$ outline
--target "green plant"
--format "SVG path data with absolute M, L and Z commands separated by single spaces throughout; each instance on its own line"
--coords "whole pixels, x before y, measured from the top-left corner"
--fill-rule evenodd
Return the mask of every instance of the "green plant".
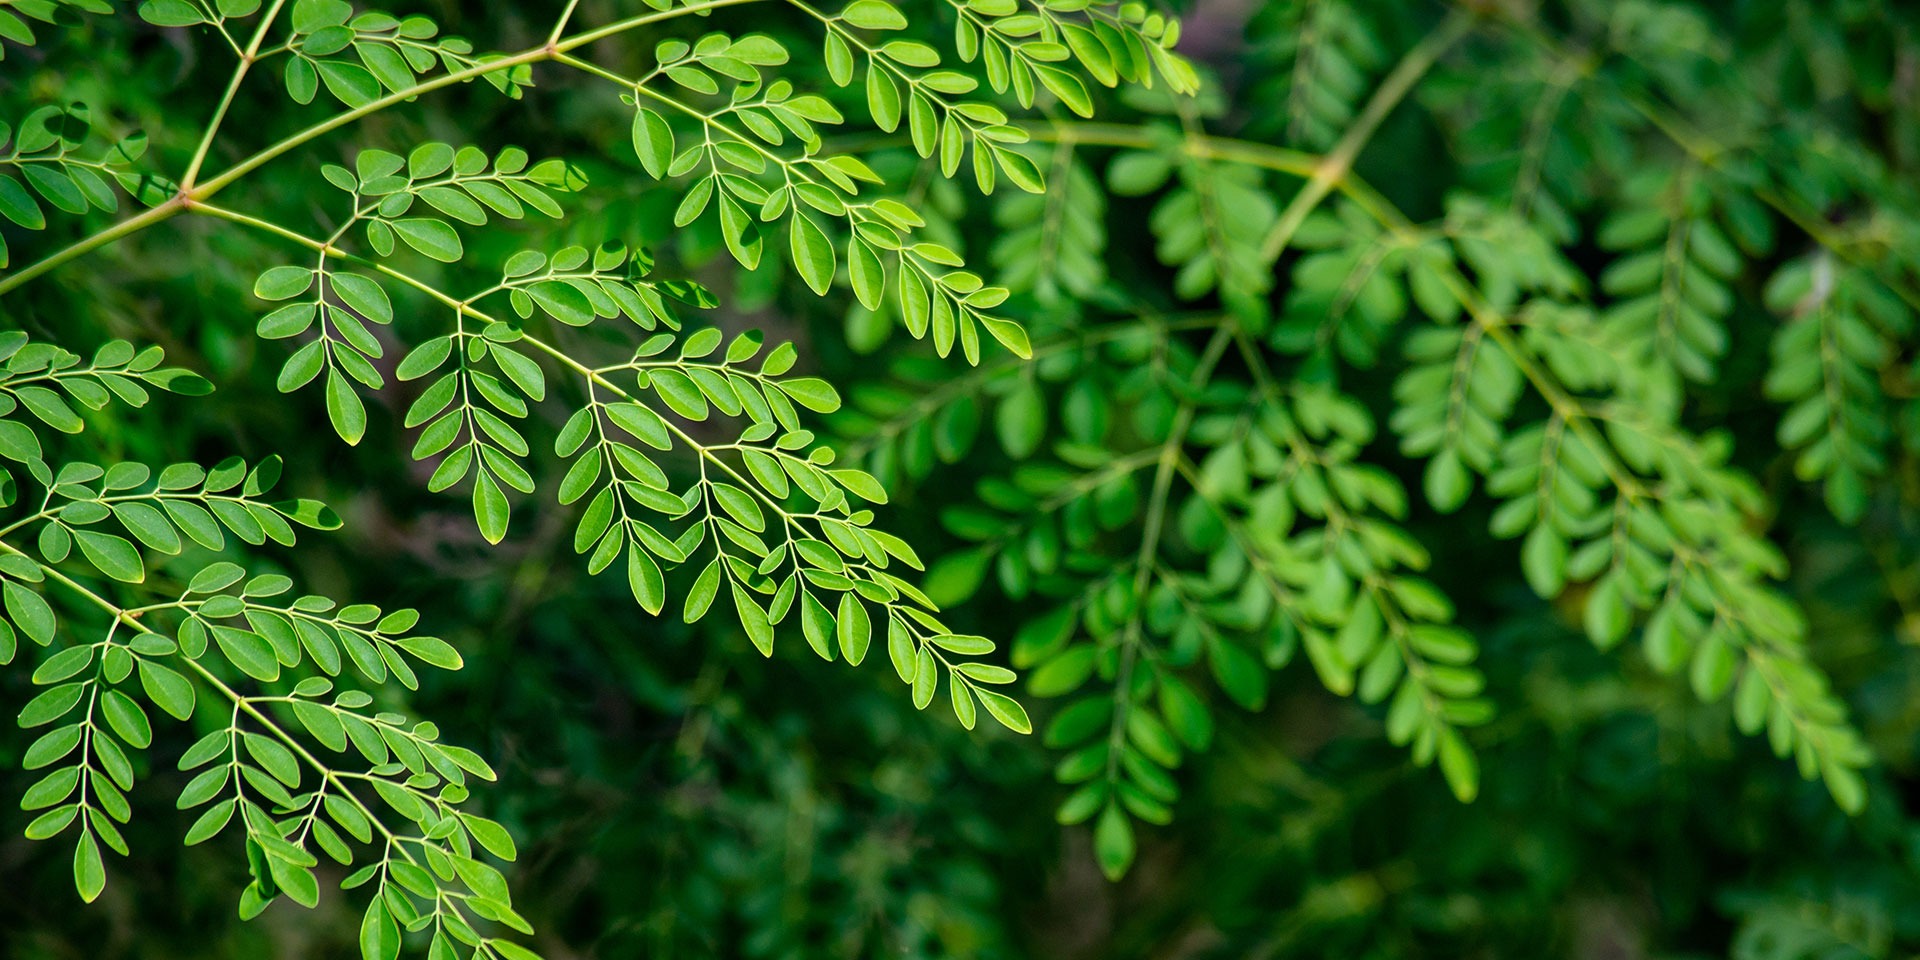
M 261 270 L 252 295 L 275 306 L 257 322 L 261 338 L 300 340 L 279 371 L 282 393 L 318 384 L 332 428 L 350 446 L 368 432 L 362 390 L 381 391 L 396 288 L 418 296 L 445 324 L 405 352 L 391 376 L 427 382 L 407 410 L 415 460 L 435 460 L 429 490 L 468 485 L 478 530 L 492 544 L 507 536 L 514 492 L 536 494 L 524 421 L 549 392 L 545 363 L 562 372 L 570 414 L 550 442 L 571 463 L 555 492 L 562 505 L 584 500 L 573 541 L 593 574 L 620 562 L 638 605 L 657 615 L 669 601 L 664 567 L 697 569 L 678 606 L 690 624 L 723 599 L 761 654 L 772 657 L 775 625 L 794 622 L 818 656 L 860 664 L 877 632 L 919 709 L 928 706 L 945 672 L 953 713 L 970 729 L 979 708 L 1018 733 L 1031 729 L 1019 702 L 992 688 L 1015 679 L 1005 667 L 967 660 L 994 651 L 992 639 L 955 633 L 900 569 L 921 567 L 910 544 L 871 525 L 887 491 L 866 471 L 840 466 L 800 416 L 837 409 L 837 391 L 819 377 L 787 376 L 798 356 L 790 342 L 766 350 L 763 334 L 685 328 L 681 312 L 717 303 L 701 284 L 653 277 L 653 255 L 616 242 L 514 253 L 491 281 L 459 294 L 417 262 L 464 263 L 463 227 L 565 213 L 560 197 L 585 188 L 585 175 L 566 161 L 429 141 L 397 154 L 369 146 L 317 173 L 344 195 L 323 237 L 224 205 L 229 191 L 267 163 L 336 129 L 453 84 L 482 78 L 509 98 L 525 95 L 545 61 L 607 81 L 632 107 L 632 148 L 650 176 L 684 181 L 676 226 L 716 217 L 727 251 L 751 271 L 769 247 L 819 296 L 842 279 L 869 310 L 892 298 L 912 333 L 979 362 L 982 332 L 1019 355 L 1029 350 L 1021 327 L 991 312 L 1007 298 L 946 246 L 922 237 L 923 218 L 874 189 L 886 182 L 855 155 L 827 147 L 821 130 L 846 120 L 832 101 L 781 76 L 789 48 L 767 34 L 659 38 L 649 72 L 628 77 L 583 58 L 586 47 L 744 0 L 649 1 L 651 10 L 595 28 L 575 28 L 570 2 L 542 43 L 515 54 L 481 54 L 425 17 L 357 10 L 343 0 L 144 1 L 138 12 L 150 24 L 222 39 L 237 59 L 224 95 L 177 178 L 149 165 L 144 134 L 119 135 L 94 155 L 95 119 L 83 105 L 45 107 L 0 130 L 11 175 L 0 176 L 0 214 L 27 231 L 49 226 L 43 203 L 67 215 L 118 214 L 123 191 L 140 210 L 0 278 L 0 295 L 105 245 L 183 214 L 216 218 L 301 248 L 301 260 Z M 410 635 L 418 615 L 308 595 L 278 606 L 292 581 L 216 559 L 193 571 L 165 558 L 226 547 L 222 527 L 247 543 L 295 544 L 289 521 L 331 529 L 340 521 L 317 501 L 264 502 L 280 464 L 167 467 L 47 460 L 27 413 L 51 430 L 78 435 L 87 421 L 71 407 L 146 402 L 141 384 L 204 395 L 212 384 L 114 340 L 82 368 L 81 356 L 10 331 L 3 342 L 6 451 L 44 492 L 37 509 L 7 526 L 4 661 L 14 658 L 17 632 L 54 651 L 32 674 L 46 689 L 20 712 L 28 729 L 68 719 L 34 741 L 24 765 L 55 768 L 25 793 L 35 840 L 73 831 L 75 886 L 91 901 L 106 882 L 101 845 L 123 854 L 132 770 L 125 753 L 153 740 L 142 699 L 184 722 L 196 719 L 196 687 L 231 705 L 230 718 L 186 750 L 181 769 L 208 767 L 181 792 L 182 809 L 211 804 L 185 836 L 189 845 L 214 837 L 239 815 L 253 879 L 240 904 L 249 918 L 281 894 L 310 907 L 318 901 L 315 848 L 345 865 L 356 858 L 349 837 L 377 854 L 342 886 L 373 885 L 359 940 L 367 957 L 394 956 L 405 932 L 430 931 L 430 955 L 531 956 L 526 946 L 480 932 L 488 921 L 531 933 L 481 851 L 511 861 L 515 844 L 499 824 L 455 809 L 491 771 L 476 753 L 439 743 L 436 726 L 372 708 L 375 695 L 333 685 L 350 672 L 370 687 L 418 684 L 408 658 L 453 670 L 461 657 L 439 639 Z M 832 15 L 792 0 L 820 28 L 828 77 L 842 88 L 863 74 L 866 106 L 881 131 L 901 128 L 951 178 L 969 155 L 976 187 L 1043 191 L 1043 175 L 1017 147 L 1028 135 L 930 44 L 890 37 L 910 22 L 889 2 L 858 0 Z M 1099 82 L 1194 87 L 1193 71 L 1169 52 L 1178 25 L 1132 5 L 955 3 L 958 57 L 1027 107 L 1043 89 L 1083 116 L 1092 104 L 1078 68 Z M 213 174 L 207 168 L 239 98 L 286 96 L 303 105 L 331 99 L 340 106 Z M 82 644 L 48 599 L 106 612 L 103 638 Z M 149 598 L 148 566 L 164 566 L 179 599 L 124 605 L 98 575 Z M 35 42 L 18 13 L 55 23 L 59 6 L 24 4 L 0 14 L 7 40 Z M 638 326 L 638 346 L 620 332 L 565 346 L 562 331 L 612 320 Z M 695 462 L 698 476 L 679 482 L 652 458 L 679 449 Z M 308 744 L 361 755 L 364 771 L 320 759 Z M 720 439 L 698 427 L 712 418 L 740 425 Z M 8 475 L 7 504 L 34 502 Z
M 1743 280 L 1783 318 L 1763 394 L 1786 404 L 1778 439 L 1844 522 L 1860 520 L 1887 465 L 1888 390 L 1919 293 L 1873 237 L 1903 234 L 1909 194 L 1841 146 L 1831 168 L 1813 164 L 1749 108 L 1727 143 L 1708 143 L 1668 106 L 1740 104 L 1752 70 L 1712 58 L 1703 17 L 1681 5 L 1570 6 L 1575 35 L 1603 34 L 1616 48 L 1569 51 L 1524 16 L 1454 10 L 1390 58 L 1375 21 L 1421 19 L 1396 7 L 1324 2 L 1274 5 L 1254 21 L 1253 49 L 1267 79 L 1252 86 L 1251 113 L 1215 121 L 1287 147 L 1210 135 L 1205 107 L 1168 100 L 1141 126 L 1060 122 L 1039 133 L 1076 172 L 1098 156 L 1113 194 L 1151 197 L 1154 255 L 1174 274 L 1168 292 L 1117 281 L 1099 270 L 1102 234 L 1027 290 L 1072 320 L 1035 334 L 1035 364 L 1008 364 L 915 403 L 878 400 L 846 427 L 879 476 L 892 485 L 969 456 L 986 396 L 1010 471 L 978 480 L 978 504 L 946 507 L 945 527 L 973 545 L 931 568 L 928 593 L 949 606 L 976 596 L 990 576 L 1006 596 L 1038 603 L 1012 650 L 1036 698 L 1069 697 L 1045 730 L 1070 791 L 1057 810 L 1062 823 L 1094 822 L 1095 855 L 1111 878 L 1126 872 L 1137 848 L 1132 821 L 1169 822 L 1184 758 L 1211 746 L 1215 721 L 1197 679 L 1247 710 L 1264 706 L 1269 674 L 1302 652 L 1328 691 L 1383 705 L 1386 737 L 1439 767 L 1461 801 L 1478 794 L 1481 775 L 1469 731 L 1493 719 L 1473 633 L 1453 625 L 1456 603 L 1422 575 L 1446 541 L 1417 538 L 1404 524 L 1410 513 L 1453 513 L 1483 486 L 1494 537 L 1518 541 L 1519 569 L 1542 600 L 1570 599 L 1592 643 L 1608 651 L 1636 632 L 1655 671 L 1684 674 L 1704 702 L 1731 697 L 1734 723 L 1827 785 L 1843 810 L 1860 811 L 1871 752 L 1809 651 L 1805 614 L 1778 588 L 1787 560 L 1763 532 L 1772 501 L 1733 455 L 1728 434 L 1691 425 L 1689 387 L 1718 385 L 1729 339 Z M 1450 191 L 1434 221 L 1416 222 L 1353 170 L 1381 123 L 1433 73 L 1430 116 L 1465 152 L 1513 150 L 1512 140 L 1474 126 L 1529 116 L 1519 159 Z M 1071 192 L 1057 209 L 1004 200 L 1005 218 L 1073 236 L 1075 217 L 1099 219 L 1098 203 Z M 1422 470 L 1419 500 L 1386 468 L 1363 458 L 1383 420 Z M 1487 90 L 1479 59 L 1443 67 L 1447 53 L 1471 38 L 1522 80 Z M 1585 141 L 1556 112 L 1572 93 L 1616 125 Z M 1780 219 L 1804 228 L 1801 256 L 1770 266 Z M 1384 368 L 1397 376 L 1390 406 L 1347 384 Z M 1836 228 L 1819 222 L 1844 196 L 1874 211 Z M 931 455 L 913 453 L 912 420 L 931 416 Z
M 1914 821 L 1901 804 L 1914 770 L 1920 421 L 1912 314 L 1919 305 L 1920 15 L 1891 0 L 1171 3 L 957 0 L 934 4 L 585 0 L 548 10 L 439 0 L 390 17 L 330 0 L 0 1 L 0 243 L 0 339 L 1 601 L 13 638 L 0 689 L 44 725 L 0 745 L 0 791 L 28 796 L 28 835 L 59 834 L 90 898 L 119 840 L 132 852 L 89 914 L 32 891 L 0 917 L 25 957 L 426 953 L 430 956 L 1356 956 L 1572 954 L 1895 957 L 1920 943 Z M 238 884 L 246 917 L 284 899 L 312 906 L 208 934 Z M 0 845 L 0 861 L 53 876 L 50 844 Z M 845 671 L 884 639 L 891 670 Z M 493 39 L 507 54 L 444 33 L 434 19 Z M 742 670 L 747 649 L 787 662 Z

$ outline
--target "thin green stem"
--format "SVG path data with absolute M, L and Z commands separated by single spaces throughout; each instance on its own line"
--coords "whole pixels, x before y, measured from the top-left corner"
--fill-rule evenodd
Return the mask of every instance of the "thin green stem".
M 1304 178 L 1312 176 L 1321 166 L 1323 158 L 1313 154 L 1265 144 L 1200 133 L 1186 137 L 1180 145 L 1189 154 L 1200 158 L 1242 163 Z M 1149 150 L 1168 146 L 1168 140 L 1155 136 L 1151 128 L 1124 124 L 1081 121 L 1055 121 L 1020 125 L 1033 141 L 1116 147 Z
M 706 10 L 745 3 L 758 2 L 758 0 L 698 0 L 670 10 L 639 15 L 561 39 L 549 45 L 554 53 L 564 53 L 640 26 Z
M 221 100 L 218 105 L 180 182 L 180 191 L 186 192 L 191 190 L 225 117 L 253 63 L 259 59 L 258 50 L 286 0 L 274 0 L 262 18 L 251 40 L 243 52 Z
M 1197 406 L 1189 401 L 1181 407 L 1156 457 L 1156 469 L 1144 523 L 1141 544 L 1134 563 L 1134 613 L 1122 634 L 1118 665 L 1114 677 L 1115 702 L 1110 726 L 1106 778 L 1109 783 L 1117 779 L 1132 689 L 1131 675 L 1138 657 L 1146 598 L 1171 493 L 1171 484 L 1181 459 L 1187 432 L 1197 414 Z M 1217 329 L 1205 349 L 1188 383 L 1196 389 L 1205 383 L 1233 340 L 1234 323 L 1230 320 Z
M 510 56 L 432 78 L 353 109 L 342 112 L 270 145 L 195 188 L 190 196 L 196 200 L 208 199 L 233 182 L 275 158 L 326 133 L 419 95 L 500 71 L 546 59 L 550 56 L 550 48 L 542 46 Z
M 492 322 L 493 318 L 470 305 L 470 300 L 460 300 L 419 279 L 376 260 L 360 256 L 336 246 L 331 242 L 310 237 L 269 221 L 213 204 L 196 203 L 190 208 L 194 213 L 223 219 L 282 238 L 327 256 L 374 270 L 427 294 L 444 305 L 457 310 L 461 315 Z
M 555 55 L 556 62 L 623 87 L 637 90 L 643 87 L 645 80 L 630 79 L 586 60 L 562 53 Z M 704 119 L 711 119 L 702 114 L 695 114 Z
M 80 240 L 0 280 L 0 297 L 23 284 L 65 263 L 126 236 L 140 231 L 181 213 L 186 207 L 181 197 L 176 197 Z
M 425 93 L 515 67 L 550 59 L 584 45 L 645 25 L 707 10 L 757 1 L 753 0 L 700 0 L 676 8 L 632 17 L 604 27 L 549 42 L 520 52 L 426 80 L 330 118 L 289 136 L 265 148 L 203 185 L 194 199 L 206 199 L 233 181 L 275 158 L 319 136 L 371 114 Z
M 579 0 L 568 0 L 567 4 L 548 36 L 547 42 L 549 46 L 557 45 L 577 7 Z
M 1413 47 L 1390 73 L 1332 150 L 1318 162 L 1308 180 L 1285 210 L 1263 241 L 1261 252 L 1262 263 L 1276 261 L 1307 217 L 1348 173 L 1377 128 L 1443 54 L 1466 36 L 1478 17 L 1457 9 L 1437 28 Z
M 1023 126 L 1032 140 L 1039 142 L 1070 141 L 1087 145 L 1150 150 L 1176 145 L 1189 156 L 1252 166 L 1302 178 L 1312 177 L 1326 163 L 1323 156 L 1261 143 L 1200 133 L 1184 138 L 1159 137 L 1152 128 L 1119 124 L 1067 121 Z M 1349 172 L 1334 180 L 1334 189 L 1377 219 L 1411 225 L 1381 194 Z
M 525 64 L 552 59 L 562 53 L 641 26 L 707 10 L 753 2 L 758 0 L 702 0 L 672 9 L 636 16 L 513 54 L 425 80 L 358 107 L 333 116 L 286 137 L 239 162 L 222 173 L 141 214 L 104 229 L 0 280 L 0 296 L 64 263 L 180 213 L 188 202 L 204 202 L 241 178 L 274 159 L 325 134 L 377 112 L 429 92 Z

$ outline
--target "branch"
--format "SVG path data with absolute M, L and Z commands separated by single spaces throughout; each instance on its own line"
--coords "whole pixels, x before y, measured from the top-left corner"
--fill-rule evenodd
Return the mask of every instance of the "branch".
M 752 2 L 757 0 L 700 0 L 671 10 L 641 15 L 423 81 L 317 123 L 268 146 L 197 186 L 183 180 L 180 193 L 166 202 L 94 234 L 0 280 L 0 296 L 54 268 L 116 240 L 171 218 L 189 204 L 207 201 L 234 182 L 281 155 L 338 128 L 422 94 L 512 68 L 556 58 L 569 51 L 640 26 L 706 10 Z M 223 104 L 189 168 L 189 182 L 203 160 L 227 105 Z M 236 93 L 249 61 L 244 58 L 229 87 L 228 100 Z

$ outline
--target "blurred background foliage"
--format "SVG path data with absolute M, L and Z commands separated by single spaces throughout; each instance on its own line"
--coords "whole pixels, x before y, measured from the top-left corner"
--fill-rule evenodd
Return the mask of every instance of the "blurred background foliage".
M 619 579 L 583 573 L 565 510 L 523 510 L 504 545 L 485 547 L 464 499 L 425 493 L 425 471 L 405 457 L 399 395 L 376 400 L 367 441 L 348 449 L 331 434 L 318 395 L 275 392 L 281 346 L 254 337 L 253 277 L 286 251 L 218 222 L 185 219 L 127 240 L 7 295 L 6 322 L 39 335 L 64 335 L 78 316 L 101 335 L 155 343 L 218 385 L 217 402 L 171 398 L 98 424 L 92 441 L 127 459 L 284 455 L 289 488 L 333 503 L 347 526 L 276 557 L 315 589 L 414 607 L 466 656 L 465 671 L 430 678 L 413 705 L 502 772 L 481 802 L 522 841 L 514 887 L 547 957 L 1726 957 L 1767 960 L 1903 957 L 1920 950 L 1920 657 L 1920 435 L 1908 338 L 1883 381 L 1893 442 L 1857 513 L 1838 520 L 1773 439 L 1776 412 L 1758 397 L 1775 325 L 1757 281 L 1737 283 L 1717 379 L 1687 386 L 1686 423 L 1732 431 L 1737 456 L 1777 506 L 1770 534 L 1793 563 L 1785 588 L 1808 612 L 1811 647 L 1874 750 L 1866 809 L 1854 818 L 1729 724 L 1726 702 L 1706 704 L 1634 653 L 1601 654 L 1583 638 L 1580 594 L 1538 600 L 1479 499 L 1449 517 L 1416 503 L 1406 527 L 1437 557 L 1431 573 L 1477 640 L 1496 719 L 1471 733 L 1482 767 L 1480 797 L 1467 805 L 1385 739 L 1379 710 L 1328 694 L 1302 659 L 1275 673 L 1262 711 L 1216 710 L 1213 749 L 1183 766 L 1175 823 L 1141 830 L 1132 871 L 1111 885 L 1095 866 L 1088 827 L 1055 824 L 1054 757 L 1040 739 L 962 730 L 940 710 L 917 714 L 883 665 L 848 671 L 785 641 L 769 664 L 723 619 L 693 627 L 638 612 Z M 1418 222 L 1531 176 L 1555 209 L 1528 222 L 1594 275 L 1614 256 L 1592 239 L 1597 224 L 1629 202 L 1628 180 L 1686 159 L 1627 105 L 1644 96 L 1712 138 L 1795 169 L 1819 227 L 1872 223 L 1865 258 L 1910 281 L 1920 250 L 1911 228 L 1920 163 L 1920 10 L 1898 0 L 1462 3 L 1477 19 L 1361 153 L 1355 169 Z M 593 182 L 564 222 L 523 222 L 471 236 L 469 256 L 492 263 L 521 248 L 624 239 L 721 293 L 717 324 L 800 340 L 805 365 L 843 387 L 890 383 L 924 395 L 968 374 L 837 296 L 815 298 L 774 260 L 751 274 L 733 267 L 709 222 L 672 229 L 678 188 L 640 176 L 628 142 L 631 110 L 582 77 L 554 70 L 518 102 L 467 84 L 373 116 L 311 152 L 343 163 L 359 145 L 515 143 L 577 160 Z M 312 912 L 281 902 L 252 924 L 233 916 L 245 869 L 229 851 L 178 846 L 190 818 L 167 803 L 186 775 L 157 768 L 104 898 L 85 908 L 73 897 L 65 849 L 21 840 L 17 810 L 0 833 L 0 957 L 32 959 L 351 957 L 358 915 L 331 894 Z M 1316 154 L 1331 148 L 1382 76 L 1453 11 L 1425 0 L 1201 0 L 1186 9 L 1183 49 L 1213 80 L 1184 119 L 1155 94 L 1103 105 L 1110 139 L 1135 148 L 1181 125 Z M 123 16 L 85 18 L 9 55 L 0 73 L 0 116 L 70 99 L 149 135 L 163 168 L 181 165 L 229 70 L 209 44 Z M 1081 221 L 1039 242 L 1063 261 L 1008 309 L 1040 339 L 1131 310 L 1208 308 L 1223 295 L 1182 289 L 1148 228 L 1152 201 L 1107 192 L 1117 150 L 1091 135 L 1053 186 Z M 917 545 L 949 542 L 937 515 L 1008 465 L 984 405 L 896 439 L 935 451 L 898 489 L 885 519 Z M 979 199 L 970 186 L 921 177 L 911 199 L 957 242 L 1016 275 L 1035 254 L 1014 236 L 1040 199 Z M 538 43 L 553 17 L 545 5 L 419 0 L 395 12 L 424 12 L 491 49 Z M 320 111 L 261 97 L 239 103 L 216 166 Z M 1289 360 L 1285 373 L 1312 378 L 1314 362 L 1347 366 L 1338 382 L 1384 422 L 1393 407 L 1391 374 L 1342 354 Z M 1001 638 L 1034 609 L 986 587 L 954 613 L 961 626 Z M 1232 309 L 1283 313 L 1293 259 L 1251 265 Z M 253 178 L 257 207 L 311 217 L 327 186 L 291 175 Z M 1364 454 L 1419 490 L 1422 467 L 1382 434 Z M 793 10 L 754 6 L 728 23 L 810 37 Z M 1278 208 L 1301 181 L 1245 171 L 1221 173 Z M 0 738 L 0 796 L 24 790 L 19 738 Z M 1810 245 L 1783 216 L 1761 213 L 1786 239 L 1759 260 L 1780 264 Z M 1384 315 L 1373 338 L 1380 356 L 1397 357 L 1407 327 Z M 867 138 L 876 167 L 911 163 L 897 143 Z M 19 673 L 0 673 L 0 703 L 24 703 L 30 686 Z M 846 418 L 846 443 L 872 450 L 875 419 Z M 605 22 L 631 4 L 585 0 L 580 18 Z M 1522 152 L 1550 97 L 1556 133 Z M 1302 82 L 1321 82 L 1303 112 L 1286 111 Z M 649 43 L 600 54 L 638 66 Z M 943 37 L 945 8 L 923 15 L 927 33 Z M 402 307 L 397 335 L 422 337 Z

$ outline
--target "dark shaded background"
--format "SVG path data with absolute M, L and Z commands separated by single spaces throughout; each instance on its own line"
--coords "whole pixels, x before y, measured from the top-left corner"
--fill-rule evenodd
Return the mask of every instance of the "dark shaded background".
M 766 663 L 719 618 L 699 629 L 642 614 L 616 578 L 588 578 L 571 548 L 571 514 L 550 504 L 519 509 L 507 543 L 486 548 L 462 499 L 429 495 L 400 425 L 405 388 L 372 405 L 368 437 L 350 450 L 329 432 L 316 390 L 281 397 L 272 386 L 285 346 L 253 337 L 252 277 L 289 251 L 215 222 L 183 218 L 56 271 L 6 298 L 3 321 L 78 348 L 111 335 L 158 343 L 219 386 L 214 399 L 165 398 L 145 411 L 97 419 L 91 437 L 116 455 L 154 461 L 282 454 L 289 488 L 336 505 L 347 529 L 271 555 L 317 592 L 421 608 L 426 623 L 464 652 L 465 671 L 430 678 L 414 707 L 493 761 L 503 780 L 477 800 L 516 832 L 523 856 L 509 877 L 548 957 L 578 957 L 1684 957 L 1895 957 L 1920 947 L 1920 827 L 1911 818 L 1920 679 L 1911 645 L 1919 478 L 1906 459 L 1862 528 L 1841 528 L 1768 452 L 1773 422 L 1752 410 L 1767 336 L 1737 335 L 1725 382 L 1691 408 L 1700 422 L 1731 426 L 1781 506 L 1779 537 L 1797 567 L 1790 589 L 1810 610 L 1817 659 L 1833 672 L 1881 756 L 1868 812 L 1852 821 L 1678 683 L 1651 675 L 1637 656 L 1593 653 L 1571 612 L 1537 601 L 1521 581 L 1511 547 L 1488 538 L 1484 504 L 1447 519 L 1416 511 L 1413 530 L 1446 559 L 1434 573 L 1478 636 L 1500 720 L 1481 732 L 1484 795 L 1468 807 L 1383 740 L 1377 713 L 1327 695 L 1302 663 L 1283 671 L 1264 714 L 1221 713 L 1217 747 L 1188 765 L 1176 824 L 1144 834 L 1135 870 L 1117 886 L 1100 879 L 1084 829 L 1056 827 L 1050 754 L 1034 739 L 962 731 L 938 711 L 917 715 L 885 666 L 823 664 L 792 642 Z M 368 145 L 400 150 L 425 139 L 522 146 L 579 162 L 594 180 L 565 221 L 469 233 L 474 277 L 518 248 L 616 238 L 655 246 L 664 263 L 722 292 L 716 323 L 802 340 L 804 361 L 842 385 L 878 369 L 846 346 L 843 291 L 823 305 L 776 271 L 737 276 L 709 229 L 669 230 L 675 191 L 640 176 L 627 145 L 629 114 L 609 90 L 543 66 L 533 95 L 517 103 L 471 84 L 377 115 L 276 162 L 227 196 L 241 208 L 322 224 L 338 207 L 316 169 Z M 164 764 L 142 775 L 129 860 L 110 859 L 108 892 L 89 908 L 73 896 L 67 847 L 20 840 L 25 814 L 0 815 L 0 958 L 351 957 L 358 912 L 332 891 L 312 913 L 282 902 L 248 925 L 233 916 L 245 869 L 233 836 L 186 851 L 176 841 L 191 820 L 171 807 L 184 778 Z M 165 168 L 179 169 L 231 64 L 217 41 L 147 27 L 129 13 L 56 32 L 0 62 L 0 105 L 11 118 L 44 101 L 82 100 L 116 123 L 147 128 Z M 1778 4 L 1677 5 L 1719 18 L 1733 57 L 1791 71 L 1832 34 L 1863 75 L 1890 63 L 1890 101 L 1785 78 L 1783 113 L 1831 110 L 1897 169 L 1913 170 L 1914 16 L 1887 2 Z M 1417 103 L 1390 119 L 1359 169 L 1414 215 L 1432 215 L 1464 171 L 1442 127 Z M 1184 48 L 1218 72 L 1235 98 L 1219 126 L 1255 130 L 1271 107 L 1252 93 L 1274 67 L 1248 52 L 1250 1 L 1219 0 L 1191 11 Z M 546 4 L 409 3 L 487 48 L 520 49 L 545 37 Z M 945 541 L 932 516 L 998 465 L 987 459 L 944 470 L 898 496 L 885 521 L 929 552 Z M 211 168 L 324 115 L 263 84 L 238 103 Z M 1112 201 L 1111 273 L 1160 284 L 1141 201 Z M 1400 3 L 1377 11 L 1382 38 L 1402 50 L 1445 12 L 1436 4 Z M 791 11 L 769 4 L 719 14 L 715 27 L 804 35 Z M 1492 68 L 1498 34 L 1448 61 L 1455 84 Z M 27 737 L 0 737 L 0 797 L 25 789 L 16 764 Z M 635 35 L 592 53 L 614 69 L 641 63 L 653 40 Z M 986 593 L 954 619 L 985 633 L 1011 619 Z M 400 341 L 416 342 L 439 322 L 398 297 Z M 1390 404 L 1390 375 L 1375 372 L 1347 383 L 1382 411 Z M 0 705 L 25 702 L 25 671 L 0 672 Z M 587 0 L 578 21 L 605 23 L 635 5 Z M 1369 454 L 1418 486 L 1418 473 L 1383 440 Z M 178 725 L 161 732 L 153 757 L 175 756 L 193 737 Z M 977 212 L 958 224 L 977 249 L 995 229 Z M 48 251 L 71 220 L 13 246 Z M 1537 15 L 1553 26 L 1580 19 L 1551 6 Z M 1738 322 L 1768 323 L 1750 302 Z

